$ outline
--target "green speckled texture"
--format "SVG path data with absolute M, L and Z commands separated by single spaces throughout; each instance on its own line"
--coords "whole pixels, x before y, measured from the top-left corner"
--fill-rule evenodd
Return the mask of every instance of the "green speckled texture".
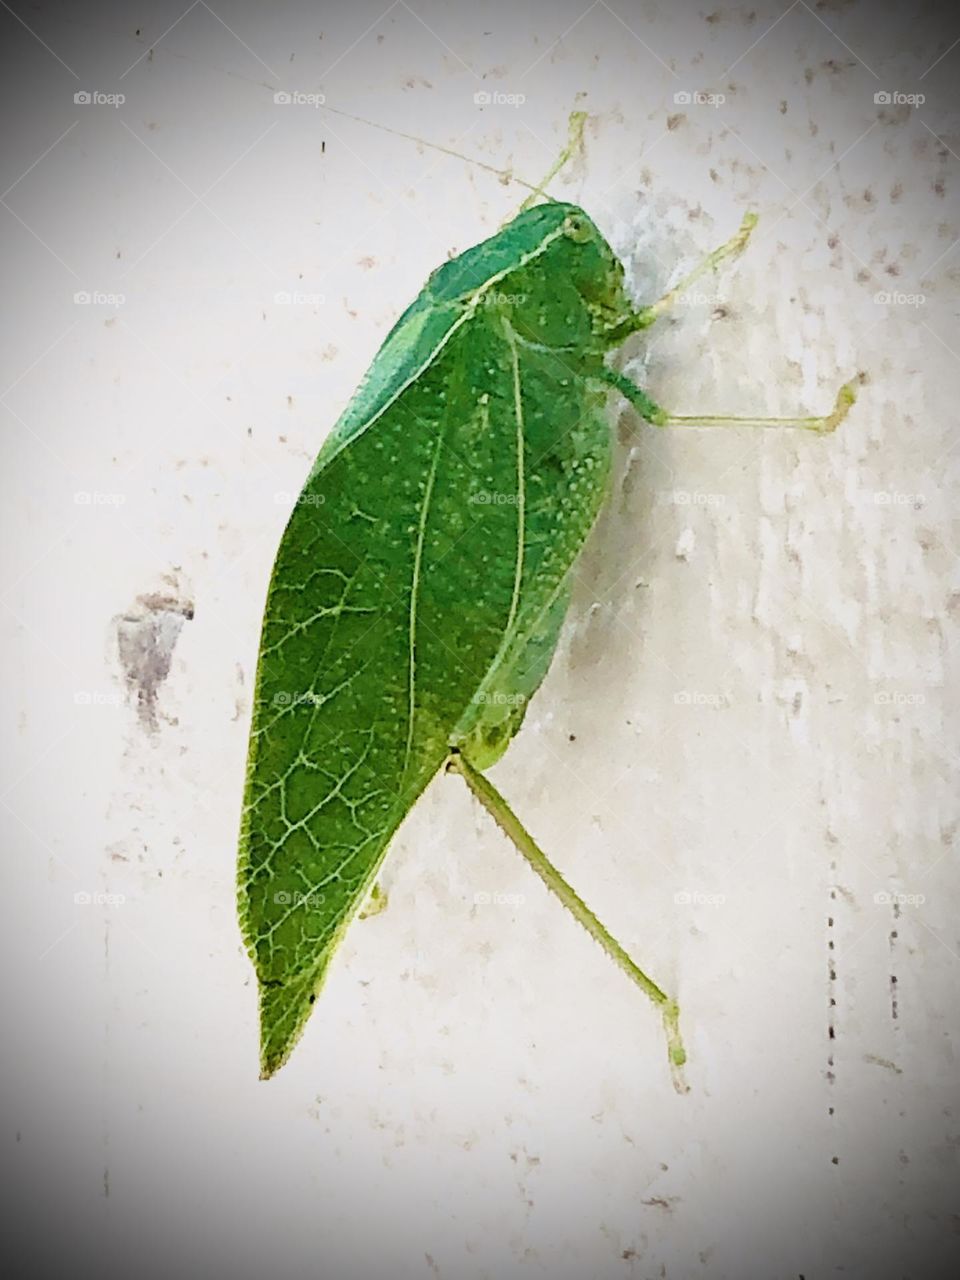
M 282 1065 L 299 1036 L 340 939 L 373 883 L 394 831 L 455 745 L 482 769 L 502 754 L 549 665 L 567 606 L 569 573 L 605 496 L 611 434 L 604 410 L 608 389 L 600 380 L 613 332 L 633 315 L 617 260 L 588 217 L 575 206 L 549 202 L 524 212 L 498 234 L 440 268 L 391 331 L 347 410 L 322 448 L 283 535 L 272 575 L 263 624 L 243 815 L 238 886 L 241 925 L 261 986 L 261 1073 L 268 1077 Z

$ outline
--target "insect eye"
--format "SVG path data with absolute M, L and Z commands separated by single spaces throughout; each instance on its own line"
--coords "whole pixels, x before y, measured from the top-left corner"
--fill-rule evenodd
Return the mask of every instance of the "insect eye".
M 588 239 L 590 234 L 588 224 L 584 218 L 575 214 L 570 214 L 565 218 L 563 228 L 564 234 L 576 242 L 581 243 Z

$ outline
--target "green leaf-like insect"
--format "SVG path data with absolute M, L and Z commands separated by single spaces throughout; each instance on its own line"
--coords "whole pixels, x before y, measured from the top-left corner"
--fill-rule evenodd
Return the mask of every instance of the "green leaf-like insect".
M 438 268 L 387 336 L 350 404 L 319 452 L 283 535 L 273 570 L 263 624 L 245 793 L 238 880 L 241 927 L 259 978 L 262 1076 L 269 1077 L 285 1062 L 303 1027 L 345 929 L 370 892 L 394 832 L 432 778 L 445 767 L 460 773 L 540 876 L 631 978 L 662 1008 L 674 1068 L 683 1063 L 675 1003 L 642 972 L 564 881 L 481 772 L 503 755 L 550 663 L 569 601 L 571 571 L 603 500 L 610 470 L 611 432 L 605 408 L 612 388 L 628 396 L 646 419 L 659 425 L 709 420 L 672 418 L 608 365 L 609 353 L 660 316 L 679 289 L 639 311 L 625 292 L 622 265 L 587 214 L 575 205 L 549 200 L 523 210 L 497 234 Z M 749 215 L 739 233 L 679 286 L 741 249 L 755 220 Z M 831 430 L 854 397 L 848 384 L 831 417 L 788 420 L 792 425 Z

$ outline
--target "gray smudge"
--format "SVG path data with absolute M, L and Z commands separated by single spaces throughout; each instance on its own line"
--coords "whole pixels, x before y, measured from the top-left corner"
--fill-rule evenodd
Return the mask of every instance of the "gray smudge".
M 184 623 L 194 617 L 194 603 L 174 596 L 155 593 L 138 597 L 136 606 L 116 620 L 118 651 L 129 691 L 136 695 L 138 715 L 142 725 L 150 734 L 158 730 L 157 697 L 159 688 L 169 674 L 173 651 Z

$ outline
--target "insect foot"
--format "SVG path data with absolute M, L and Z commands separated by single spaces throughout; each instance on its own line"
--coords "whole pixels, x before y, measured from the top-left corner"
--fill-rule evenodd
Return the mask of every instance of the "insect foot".
M 519 820 L 504 798 L 483 774 L 478 771 L 463 754 L 453 753 L 447 761 L 447 771 L 460 773 L 468 787 L 546 886 L 632 982 L 661 1010 L 668 1050 L 668 1057 L 674 1088 L 681 1093 L 688 1092 L 682 1073 L 686 1055 L 679 1029 L 679 1006 L 635 962 L 564 878 Z
M 832 412 L 821 419 L 810 419 L 811 428 L 822 434 L 829 434 L 835 431 L 845 418 L 856 401 L 858 387 L 866 382 L 866 375 L 862 372 L 854 378 L 841 386 Z

